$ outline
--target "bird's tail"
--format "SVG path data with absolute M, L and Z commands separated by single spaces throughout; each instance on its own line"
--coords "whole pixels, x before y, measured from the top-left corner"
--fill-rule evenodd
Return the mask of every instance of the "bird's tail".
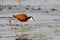
M 17 18 L 15 17 L 17 16 L 13 15 L 14 18 Z

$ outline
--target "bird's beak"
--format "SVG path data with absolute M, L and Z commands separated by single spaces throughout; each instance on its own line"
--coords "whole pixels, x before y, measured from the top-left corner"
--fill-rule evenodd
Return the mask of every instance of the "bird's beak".
M 34 19 L 33 19 L 34 21 L 36 20 Z
M 36 20 L 32 17 L 32 18 L 34 21 Z

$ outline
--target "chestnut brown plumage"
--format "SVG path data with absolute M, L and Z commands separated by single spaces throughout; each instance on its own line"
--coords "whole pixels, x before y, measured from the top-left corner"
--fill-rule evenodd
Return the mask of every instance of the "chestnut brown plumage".
M 27 21 L 31 21 L 32 19 L 34 20 L 32 16 L 29 16 L 29 17 L 25 14 L 24 13 L 18 14 L 17 15 L 13 15 L 13 17 L 20 21 L 20 22 L 27 22 Z M 15 40 L 28 40 L 24 38 L 19 38 Z M 23 27 L 23 25 L 21 25 L 20 27 Z M 16 31 L 16 27 L 15 27 L 15 31 Z M 17 33 L 15 32 L 15 33 Z M 17 35 L 17 34 L 16 34 Z
M 21 37 L 15 39 L 18 40 L 29 40 L 26 38 L 22 38 L 24 37 L 20 38 Z
M 13 17 L 22 22 L 25 22 L 32 18 L 34 20 L 32 16 L 29 16 L 29 17 L 25 14 L 19 14 L 17 15 L 13 15 Z

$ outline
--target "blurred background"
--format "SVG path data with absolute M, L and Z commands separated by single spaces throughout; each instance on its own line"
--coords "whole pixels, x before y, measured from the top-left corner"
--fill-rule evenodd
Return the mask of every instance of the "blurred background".
M 21 35 L 21 33 L 25 34 L 29 34 L 27 35 L 29 39 L 36 40 L 58 40 L 56 39 L 60 40 L 60 0 L 0 0 L 0 37 L 3 37 L 4 38 L 9 36 L 16 36 L 16 34 L 19 35 Z M 34 16 L 32 17 L 36 20 L 35 21 L 27 22 L 23 22 L 22 25 L 25 27 L 21 28 L 21 26 L 21 22 L 20 22 L 11 16 L 14 14 L 14 15 L 22 13 L 24 13 L 28 15 L 29 16 Z M 11 37 L 13 38 L 15 37 Z

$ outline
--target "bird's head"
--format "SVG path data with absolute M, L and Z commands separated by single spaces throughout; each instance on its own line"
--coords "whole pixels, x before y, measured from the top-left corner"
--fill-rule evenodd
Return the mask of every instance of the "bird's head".
M 13 16 L 15 18 L 16 18 L 14 14 Z
M 29 16 L 28 19 L 28 21 L 33 20 L 35 21 L 35 19 L 31 16 Z

